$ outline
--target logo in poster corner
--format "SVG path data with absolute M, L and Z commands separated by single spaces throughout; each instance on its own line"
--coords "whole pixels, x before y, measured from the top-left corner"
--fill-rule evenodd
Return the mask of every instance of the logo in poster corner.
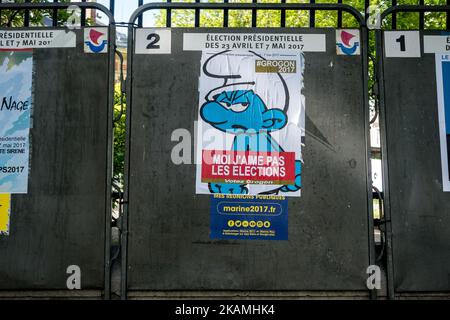
M 108 32 L 107 28 L 85 28 L 84 33 L 84 53 L 106 53 L 108 50 Z
M 360 55 L 360 41 L 359 30 L 351 29 L 337 29 L 336 32 L 336 45 L 337 55 Z

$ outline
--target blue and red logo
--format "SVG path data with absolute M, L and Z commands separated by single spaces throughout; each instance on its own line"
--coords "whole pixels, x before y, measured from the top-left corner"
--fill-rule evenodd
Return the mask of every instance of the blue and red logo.
M 89 52 L 98 53 L 106 52 L 108 40 L 107 42 L 107 31 L 103 32 L 102 31 L 104 30 L 97 28 L 90 28 L 85 30 L 85 52 Z
M 359 46 L 360 48 L 359 37 L 359 30 L 336 30 L 336 35 L 337 55 L 359 55 L 360 53 Z

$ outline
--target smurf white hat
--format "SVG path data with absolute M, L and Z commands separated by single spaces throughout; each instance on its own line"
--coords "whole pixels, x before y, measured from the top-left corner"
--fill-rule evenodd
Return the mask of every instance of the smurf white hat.
M 205 97 L 205 101 L 211 101 L 215 95 L 222 93 L 224 91 L 247 90 L 252 90 L 264 100 L 268 108 L 279 108 L 287 111 L 289 104 L 289 92 L 286 83 L 281 74 L 277 73 L 268 74 L 255 72 L 255 61 L 261 59 L 266 60 L 264 57 L 252 51 L 235 51 L 227 50 L 221 52 L 213 53 L 210 57 L 206 59 L 202 67 L 202 72 L 208 77 L 215 79 L 223 79 L 223 84 L 217 86 L 208 91 Z

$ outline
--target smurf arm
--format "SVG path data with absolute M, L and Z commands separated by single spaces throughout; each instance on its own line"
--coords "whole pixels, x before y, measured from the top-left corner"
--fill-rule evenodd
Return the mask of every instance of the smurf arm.
M 296 175 L 295 178 L 295 184 L 291 185 L 285 185 L 280 188 L 280 191 L 283 192 L 294 192 L 299 190 L 300 188 L 301 190 L 301 180 L 302 164 L 300 160 L 296 160 L 295 165 L 295 171 Z

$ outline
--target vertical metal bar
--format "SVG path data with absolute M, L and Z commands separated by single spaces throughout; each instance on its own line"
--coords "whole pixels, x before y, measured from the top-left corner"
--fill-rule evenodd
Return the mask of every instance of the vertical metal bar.
M 252 9 L 252 27 L 256 27 L 257 25 L 257 9 Z M 253 3 L 257 3 L 257 0 L 252 0 Z
M 106 210 L 105 215 L 105 271 L 105 280 L 104 299 L 108 301 L 111 297 L 111 221 L 112 217 L 111 206 L 111 201 L 113 166 L 111 159 L 113 159 L 113 128 L 114 108 L 115 73 L 115 42 L 116 36 L 115 31 L 115 26 L 110 23 L 114 21 L 109 21 L 108 44 L 108 104 L 108 135 L 107 133 L 108 140 L 107 155 L 106 159 L 107 163 L 106 184 L 106 197 L 105 206 Z
M 368 12 L 370 5 L 370 0 L 365 0 L 364 5 L 364 15 L 366 23 L 367 23 L 367 21 L 369 17 L 369 12 Z
M 316 27 L 315 26 L 315 10 L 312 10 L 311 8 L 310 13 L 310 21 L 309 26 L 312 28 Z M 310 0 L 310 3 L 313 4 L 315 3 L 315 0 Z
M 228 9 L 224 9 L 223 12 L 224 17 L 223 18 L 223 27 L 226 28 L 228 27 L 229 15 L 229 11 Z M 229 3 L 229 0 L 224 0 L 224 3 Z
M 115 0 L 110 0 L 110 2 L 109 9 L 112 15 L 114 16 L 115 10 Z
M 138 18 L 138 26 L 141 28 L 143 25 L 143 14 L 140 14 Z M 138 0 L 138 7 L 142 6 L 143 4 L 143 0 Z
M 24 13 L 24 26 L 27 27 L 29 26 L 30 18 L 30 10 L 28 9 L 26 9 Z M 25 0 L 26 3 L 30 3 L 32 1 L 30 0 Z
M 367 186 L 368 194 L 368 234 L 369 256 L 369 265 L 376 265 L 376 257 L 374 233 L 373 189 L 372 182 L 372 168 L 371 166 L 372 150 L 370 135 L 370 113 L 370 108 L 369 101 L 370 97 L 369 92 L 369 49 L 370 51 L 369 42 L 369 31 L 366 26 L 362 28 L 361 34 L 363 35 L 361 48 L 363 53 L 364 86 L 365 116 L 365 124 L 367 160 L 367 166 L 368 170 L 367 175 L 368 182 Z M 364 19 L 367 24 L 368 12 L 370 4 L 370 0 L 364 0 Z M 370 299 L 377 299 L 378 295 L 376 290 L 370 290 Z M 381 203 L 381 199 L 379 199 L 379 203 Z
M 194 25 L 196 28 L 200 26 L 200 10 L 201 9 L 197 8 L 195 10 L 195 16 Z M 196 3 L 200 3 L 200 0 L 195 0 Z
M 374 238 L 373 207 L 372 177 L 371 162 L 370 124 L 370 117 L 369 94 L 368 90 L 369 84 L 368 78 L 369 72 L 368 53 L 369 33 L 367 27 L 360 27 L 361 39 L 361 54 L 363 75 L 362 76 L 364 110 L 363 115 L 365 138 L 365 148 L 366 154 L 365 158 L 367 171 L 366 181 L 367 193 L 367 224 L 369 257 L 368 255 L 369 265 L 374 265 L 376 260 Z M 370 290 L 370 299 L 377 299 L 377 294 L 376 290 Z
M 81 10 L 81 25 L 84 26 L 86 25 L 86 10 L 87 9 L 83 8 Z M 82 2 L 86 2 L 86 0 L 82 0 Z
M 283 8 L 281 11 L 280 27 L 284 28 L 286 25 L 286 10 Z M 286 0 L 281 0 L 281 3 L 284 4 L 286 3 Z
M 419 13 L 419 30 L 423 30 L 424 28 L 424 20 L 425 20 L 424 16 L 424 12 L 422 11 L 420 12 Z M 420 0 L 419 3 L 419 5 L 424 5 L 424 0 Z
M 171 13 L 172 15 L 171 9 L 167 9 L 166 12 L 166 25 L 167 27 L 171 27 L 171 21 L 172 23 L 171 19 L 172 21 L 171 17 L 172 19 Z M 171 0 L 167 0 L 167 3 L 171 3 L 172 2 Z
M 446 11 L 446 30 L 450 30 L 450 12 L 448 11 Z M 447 0 L 446 3 L 448 5 L 450 5 L 450 0 Z
M 392 29 L 397 29 L 397 14 L 395 11 L 392 15 Z M 397 0 L 392 0 L 392 6 L 396 6 L 397 4 Z
M 342 10 L 338 9 L 337 16 L 337 26 L 338 28 L 342 28 Z M 342 4 L 342 0 L 338 0 L 337 2 L 338 4 Z
M 52 24 L 55 28 L 57 26 L 58 22 L 58 11 L 57 9 L 53 9 L 52 16 Z M 54 3 L 58 3 L 58 0 L 53 0 Z
M 123 198 L 123 212 L 121 230 L 121 237 L 120 241 L 121 247 L 121 300 L 127 300 L 127 292 L 128 286 L 127 282 L 128 278 L 128 220 L 129 186 L 130 182 L 129 168 L 131 148 L 131 127 L 132 105 L 132 91 L 133 69 L 134 41 L 134 27 L 130 24 L 128 28 L 127 59 L 127 67 L 126 90 L 127 103 L 126 114 L 126 139 L 125 148 L 124 171 L 124 178 L 125 184 Z
M 377 79 L 379 95 L 379 121 L 381 141 L 382 163 L 383 199 L 386 240 L 386 256 L 387 263 L 386 267 L 387 271 L 387 290 L 389 299 L 395 299 L 394 276 L 393 256 L 392 239 L 391 212 L 390 207 L 389 175 L 387 143 L 386 114 L 387 112 L 385 102 L 384 75 L 383 52 L 382 30 L 376 30 L 376 53 L 377 61 L 376 65 L 378 78 Z

